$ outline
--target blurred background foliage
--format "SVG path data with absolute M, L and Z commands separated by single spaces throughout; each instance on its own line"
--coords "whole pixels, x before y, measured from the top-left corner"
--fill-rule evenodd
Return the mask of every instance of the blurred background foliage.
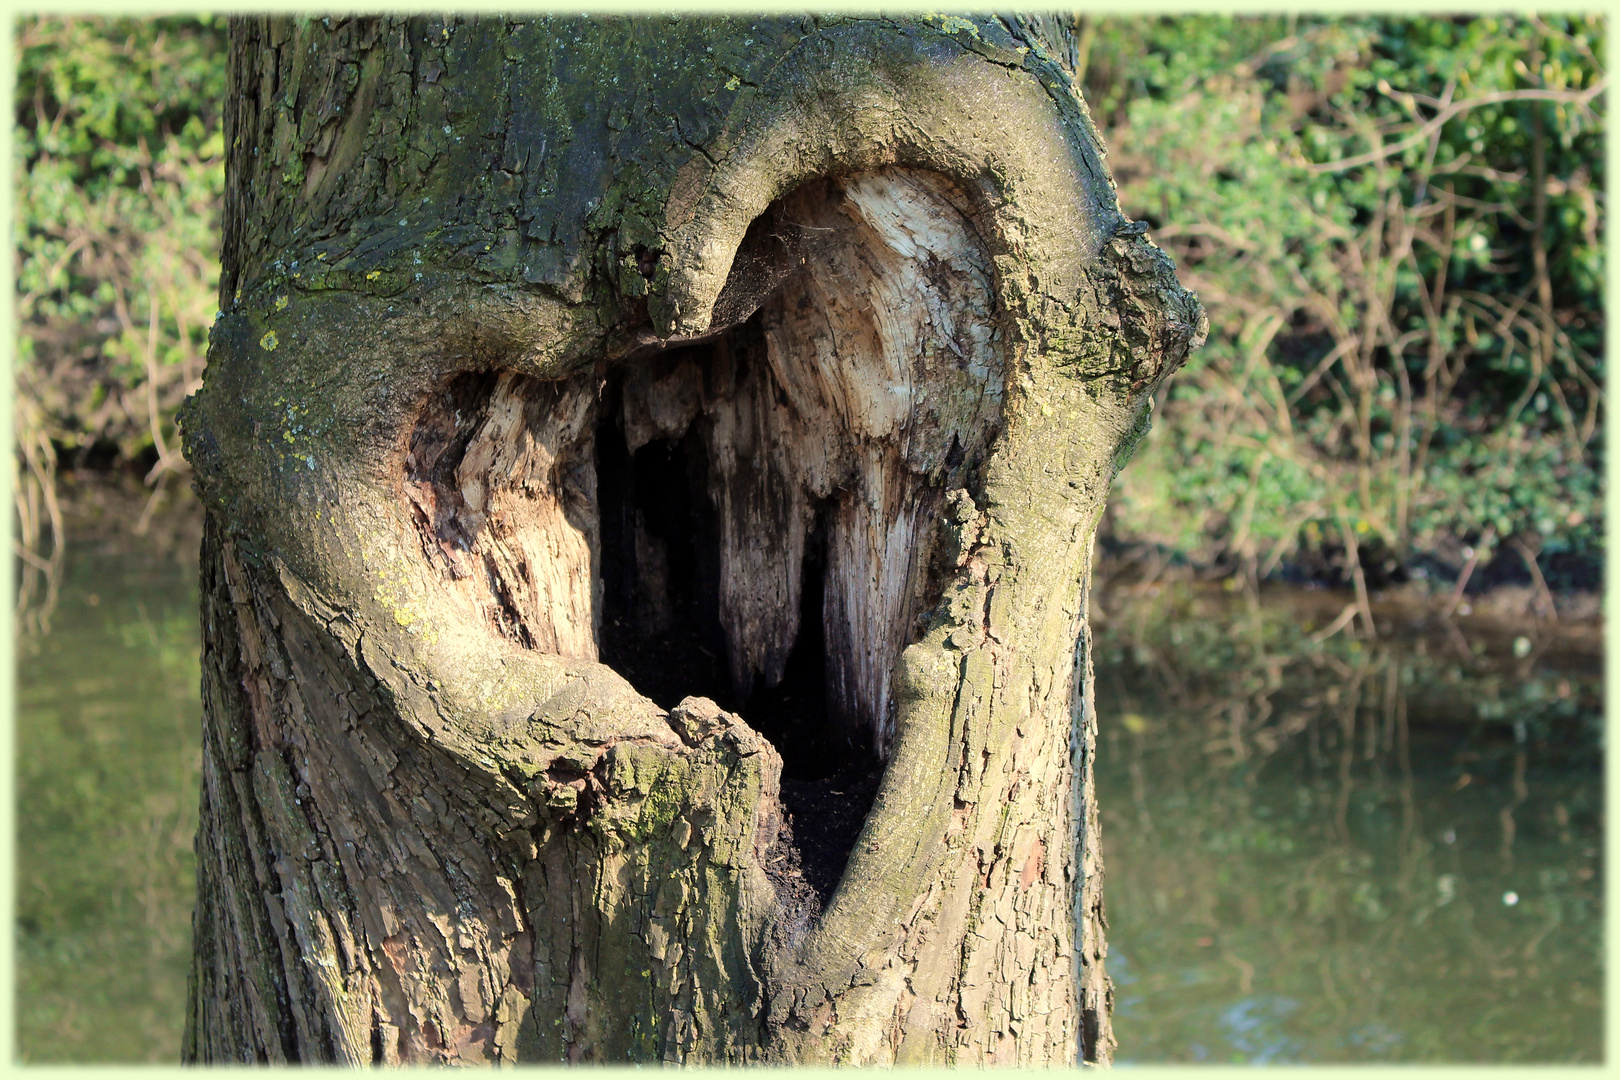
M 1210 341 L 1164 389 L 1153 434 L 1117 484 L 1104 532 L 1105 550 L 1259 580 L 1278 575 L 1372 588 L 1417 578 L 1444 585 L 1527 575 L 1540 590 L 1596 586 L 1601 556 L 1603 384 L 1603 18 L 1585 17 L 1077 17 L 1078 76 L 1109 148 L 1123 204 L 1172 255 L 1211 313 Z M 15 189 L 18 305 L 15 488 L 24 558 L 22 615 L 47 610 L 63 532 L 52 480 L 58 467 L 135 469 L 154 489 L 185 468 L 174 441 L 173 410 L 199 379 L 216 296 L 218 211 L 223 184 L 224 19 L 24 17 L 17 22 Z
M 1603 383 L 1604 18 L 1594 16 L 1147 18 L 1083 19 L 1080 43 L 1083 90 L 1106 139 L 1125 212 L 1146 221 L 1211 314 L 1210 340 L 1166 387 L 1153 433 L 1113 493 L 1109 528 L 1114 543 L 1261 578 L 1280 572 L 1358 585 L 1466 574 L 1503 549 L 1502 572 L 1529 575 L 1537 585 L 1596 587 L 1601 556 Z
M 185 472 L 175 436 L 174 413 L 182 398 L 199 384 L 217 287 L 219 210 L 223 187 L 222 113 L 225 85 L 225 22 L 218 18 L 66 18 L 34 16 L 17 19 L 13 44 L 17 66 L 13 170 L 17 337 L 14 364 L 14 494 L 22 556 L 19 607 L 24 629 L 49 615 L 65 547 L 55 479 L 58 467 L 137 469 L 159 497 L 170 475 Z

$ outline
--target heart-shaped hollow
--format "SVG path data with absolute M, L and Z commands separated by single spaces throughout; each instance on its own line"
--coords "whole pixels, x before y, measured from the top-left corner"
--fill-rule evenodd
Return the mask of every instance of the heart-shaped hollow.
M 893 170 L 813 182 L 777 202 L 751 226 L 716 305 L 715 328 L 699 341 L 650 348 L 556 382 L 499 370 L 461 373 L 425 402 L 411 439 L 405 487 L 428 559 L 441 568 L 473 616 L 525 648 L 607 663 L 665 710 L 689 696 L 707 696 L 741 715 L 783 755 L 783 807 L 802 824 L 795 856 L 823 902 L 835 887 L 874 795 L 894 732 L 893 666 L 962 559 L 960 543 L 940 543 L 948 492 L 969 489 L 1001 424 L 1004 340 L 996 318 L 991 262 L 974 229 L 963 193 L 933 174 Z

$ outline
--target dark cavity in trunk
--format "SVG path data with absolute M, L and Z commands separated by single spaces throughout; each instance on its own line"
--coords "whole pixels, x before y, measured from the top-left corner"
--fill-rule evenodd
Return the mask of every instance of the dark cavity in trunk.
M 596 465 L 601 527 L 601 658 L 662 708 L 671 708 L 688 696 L 704 696 L 741 715 L 776 747 L 783 760 L 781 799 L 787 818 L 783 873 L 799 873 L 824 905 L 836 886 L 877 791 L 883 770 L 863 726 L 829 714 L 823 579 L 827 564 L 825 516 L 820 514 L 805 539 L 796 636 L 779 681 L 734 679 L 727 660 L 729 646 L 719 616 L 719 522 L 709 491 L 708 451 L 694 429 L 677 439 L 656 439 L 630 454 L 620 418 L 620 379 L 609 379 L 596 432 Z
M 715 305 L 714 335 L 670 348 L 649 347 L 610 365 L 548 382 L 511 371 L 463 374 L 425 401 L 406 459 L 405 489 L 427 558 L 444 570 L 453 600 L 519 646 L 610 665 L 662 708 L 689 696 L 708 696 L 768 737 L 783 757 L 781 800 L 791 818 L 778 871 L 830 895 L 872 804 L 898 721 L 892 675 L 901 654 L 970 552 L 978 509 L 968 496 L 1001 422 L 1003 362 L 988 259 L 965 212 L 965 195 L 940 178 L 902 171 L 814 182 L 787 196 L 752 224 Z M 956 528 L 942 545 L 939 523 L 948 509 Z

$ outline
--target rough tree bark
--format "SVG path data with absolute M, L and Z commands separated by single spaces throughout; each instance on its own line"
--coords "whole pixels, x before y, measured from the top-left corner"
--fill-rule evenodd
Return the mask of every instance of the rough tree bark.
M 1109 483 L 1146 427 L 1154 388 L 1202 336 L 1202 313 L 1161 252 L 1121 215 L 1095 130 L 1066 72 L 1068 37 L 1056 20 L 930 18 L 245 18 L 233 24 L 223 280 L 205 384 L 182 418 L 204 505 L 205 754 L 189 1061 L 1107 1062 L 1110 1050 L 1085 609 L 1092 536 Z

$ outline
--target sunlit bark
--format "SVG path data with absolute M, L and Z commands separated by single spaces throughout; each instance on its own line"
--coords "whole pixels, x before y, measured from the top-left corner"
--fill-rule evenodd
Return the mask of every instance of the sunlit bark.
M 970 1062 L 1105 1062 L 1110 1054 L 1085 607 L 1092 536 L 1111 479 L 1145 428 L 1154 388 L 1200 338 L 1203 314 L 1159 251 L 1120 216 L 1094 130 L 1064 71 L 1066 36 L 1053 24 L 932 17 L 920 19 L 242 19 L 234 28 L 224 282 L 205 385 L 183 420 L 204 503 L 205 763 L 190 1060 Z M 869 812 L 826 898 L 803 872 L 815 820 L 795 816 L 782 780 L 810 724 L 821 744 L 883 769 Z M 784 686 L 814 641 L 825 717 L 748 704 Z M 700 697 L 700 655 L 713 658 L 717 690 Z M 677 687 L 660 705 L 647 678 Z

